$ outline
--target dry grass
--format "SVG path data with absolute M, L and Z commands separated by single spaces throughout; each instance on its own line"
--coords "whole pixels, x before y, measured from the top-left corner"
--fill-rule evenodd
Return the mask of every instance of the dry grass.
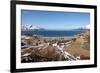
M 91 48 L 85 46 L 89 46 L 90 44 L 89 43 L 89 39 L 91 38 L 86 38 L 90 35 L 88 33 L 84 33 L 82 36 L 78 36 L 74 42 L 69 46 L 67 48 L 65 45 L 65 51 L 69 52 L 71 54 L 76 57 L 79 56 L 81 56 L 79 57 L 83 60 L 84 59 L 85 60 L 86 59 L 90 59 L 90 50 L 89 49 Z M 88 43 L 88 44 L 87 45 L 87 43 Z

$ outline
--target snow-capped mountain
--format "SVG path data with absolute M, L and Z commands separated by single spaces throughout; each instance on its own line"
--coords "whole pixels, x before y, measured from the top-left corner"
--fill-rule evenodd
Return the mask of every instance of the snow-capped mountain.
M 90 29 L 90 25 L 86 25 L 86 26 L 75 29 L 73 30 L 89 30 Z
M 89 30 L 90 29 L 90 25 L 86 25 L 85 27 L 82 27 L 82 29 L 86 29 Z
M 88 25 L 84 28 L 89 29 L 90 29 L 90 25 Z
M 21 26 L 21 30 L 42 30 L 44 29 L 37 26 L 26 24 L 28 25 L 23 25 Z

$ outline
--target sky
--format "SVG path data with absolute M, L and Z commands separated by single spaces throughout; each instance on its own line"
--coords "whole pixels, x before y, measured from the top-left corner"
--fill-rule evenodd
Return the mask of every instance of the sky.
M 37 10 L 39 11 L 35 10 L 21 10 L 21 24 L 24 25 L 28 24 L 40 27 L 45 29 L 49 29 L 53 30 L 51 29 L 60 30 L 74 29 L 84 27 L 90 24 L 90 13 L 76 12 L 60 12 L 56 11 L 58 12 L 54 11 L 41 11 Z

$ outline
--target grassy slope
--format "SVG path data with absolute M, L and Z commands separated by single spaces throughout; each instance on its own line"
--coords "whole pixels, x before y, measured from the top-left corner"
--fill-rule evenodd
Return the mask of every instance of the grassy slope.
M 91 48 L 87 47 L 87 44 L 89 46 L 90 45 L 89 40 L 90 39 L 89 36 L 89 32 L 85 32 L 87 33 L 83 33 L 81 38 L 81 36 L 78 36 L 74 42 L 69 46 L 67 48 L 65 45 L 65 50 L 71 54 L 76 57 L 76 56 L 80 56 L 81 59 L 89 59 L 90 57 L 90 53 L 89 49 Z

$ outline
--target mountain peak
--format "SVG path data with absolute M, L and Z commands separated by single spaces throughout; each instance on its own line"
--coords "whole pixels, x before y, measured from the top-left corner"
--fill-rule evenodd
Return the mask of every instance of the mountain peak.
M 37 26 L 30 24 L 25 24 L 27 25 L 22 25 L 21 28 L 23 30 L 39 30 L 44 29 Z

